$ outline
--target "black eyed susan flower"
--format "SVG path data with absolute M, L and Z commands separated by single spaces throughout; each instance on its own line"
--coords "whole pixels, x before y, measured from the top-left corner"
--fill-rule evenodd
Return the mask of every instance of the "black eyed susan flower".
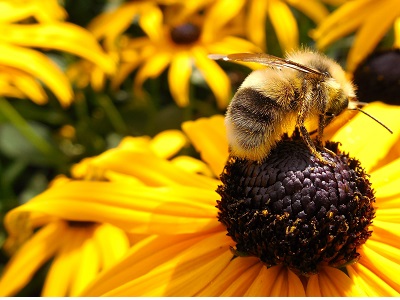
M 147 203 L 135 204 L 136 213 L 143 213 L 141 232 L 150 235 L 133 246 L 129 254 L 112 268 L 102 273 L 82 294 L 86 296 L 256 296 L 392 296 L 400 294 L 400 283 L 397 275 L 400 269 L 400 249 L 398 205 L 399 141 L 398 107 L 374 103 L 365 109 L 391 127 L 395 134 L 386 134 L 380 125 L 359 114 L 336 132 L 332 139 L 341 141 L 340 149 L 346 149 L 346 153 L 340 152 L 334 142 L 326 145 L 332 150 L 322 155 L 336 160 L 336 168 L 320 165 L 295 137 L 284 141 L 279 146 L 283 153 L 276 151 L 259 166 L 235 159 L 228 161 L 218 189 L 222 197 L 215 192 L 216 186 L 185 185 L 176 190 L 171 186 L 152 188 L 146 187 Z M 221 173 L 228 157 L 222 115 L 183 124 L 184 130 L 216 175 Z M 148 168 L 141 164 L 141 170 L 146 169 L 156 178 L 174 170 L 148 163 Z M 296 196 L 286 195 L 301 185 L 304 203 L 297 203 Z M 247 168 L 241 178 L 229 177 L 229 172 L 235 175 L 239 168 Z M 216 183 L 215 179 L 200 175 L 204 180 Z M 229 202 L 226 197 L 239 197 L 236 202 Z M 270 205 L 257 210 L 263 202 Z M 246 199 L 241 193 L 248 193 Z M 291 219 L 295 213 L 298 218 Z
M 28 98 L 37 103 L 42 104 L 47 101 L 47 95 L 38 80 L 49 88 L 64 106 L 68 105 L 73 99 L 73 93 L 69 81 L 60 68 L 43 53 L 35 49 L 39 48 L 49 50 L 53 50 L 70 53 L 91 62 L 108 74 L 114 72 L 115 66 L 113 61 L 103 51 L 91 33 L 76 25 L 65 22 L 66 12 L 56 1 L 32 1 L 5 1 L 1 2 L 0 17 L 0 84 L 1 88 L 0 95 L 19 98 Z
M 235 17 L 243 6 L 244 1 L 216 1 L 212 4 L 207 5 L 200 10 L 196 10 L 192 6 L 165 5 L 161 8 L 153 2 L 127 2 L 113 11 L 107 12 L 94 19 L 89 28 L 98 39 L 102 39 L 104 47 L 110 54 L 119 58 L 120 64 L 118 71 L 112 81 L 112 86 L 116 88 L 136 69 L 134 87 L 139 94 L 143 84 L 147 79 L 157 77 L 168 67 L 168 81 L 171 94 L 179 106 L 187 106 L 189 102 L 190 79 L 195 68 L 199 70 L 215 96 L 219 107 L 225 108 L 230 98 L 231 89 L 228 76 L 222 70 L 217 63 L 207 58 L 208 53 L 256 52 L 261 50 L 250 42 L 236 36 L 236 29 L 227 26 Z M 133 19 L 138 19 L 137 24 L 145 34 L 140 37 L 130 36 L 126 31 L 131 24 Z
M 318 48 L 323 49 L 337 40 L 356 31 L 355 37 L 350 49 L 347 60 L 347 70 L 352 73 L 360 63 L 371 53 L 386 34 L 393 28 L 395 33 L 394 47 L 400 47 L 400 8 L 396 0 L 373 1 L 367 0 L 358 0 L 354 1 L 348 1 L 344 3 L 322 22 L 312 34 L 317 43 Z
M 42 292 L 42 296 L 77 296 L 99 272 L 112 266 L 126 253 L 131 244 L 143 237 L 140 230 L 133 235 L 130 230 L 142 222 L 142 218 L 147 216 L 129 205 L 147 202 L 143 187 L 164 185 L 197 184 L 204 189 L 206 180 L 195 180 L 175 171 L 168 171 L 165 176 L 155 176 L 153 171 L 140 168 L 140 164 L 153 163 L 160 166 L 159 161 L 167 171 L 169 167 L 166 158 L 175 154 L 188 141 L 181 131 L 164 131 L 152 139 L 145 137 L 124 139 L 118 147 L 97 157 L 88 158 L 72 168 L 73 180 L 62 176 L 54 180 L 48 190 L 26 203 L 9 212 L 4 220 L 9 236 L 3 248 L 8 252 L 15 252 L 0 278 L 0 295 L 5 296 L 14 295 L 31 280 L 37 270 L 48 261 L 52 259 Z M 179 170 L 183 168 L 194 172 L 211 173 L 204 163 L 182 156 L 169 163 Z M 132 156 L 135 157 L 136 164 L 127 165 L 123 162 L 132 161 Z M 113 195 L 111 191 L 121 191 L 120 196 Z M 139 192 L 141 199 L 132 201 Z M 63 191 L 69 191 L 71 195 L 66 195 Z M 168 200 L 168 192 L 164 195 Z

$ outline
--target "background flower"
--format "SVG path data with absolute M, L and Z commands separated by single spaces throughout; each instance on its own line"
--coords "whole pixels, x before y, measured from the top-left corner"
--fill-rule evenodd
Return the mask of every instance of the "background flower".
M 400 9 L 396 0 L 375 1 L 363 0 L 357 0 L 355 1 L 347 1 L 322 22 L 313 33 L 313 37 L 316 39 L 318 48 L 323 49 L 334 42 L 356 31 L 355 40 L 350 42 L 351 45 L 347 60 L 347 69 L 351 73 L 378 45 L 389 31 L 394 27 L 395 33 L 394 47 L 398 47 L 399 43 L 399 23 Z

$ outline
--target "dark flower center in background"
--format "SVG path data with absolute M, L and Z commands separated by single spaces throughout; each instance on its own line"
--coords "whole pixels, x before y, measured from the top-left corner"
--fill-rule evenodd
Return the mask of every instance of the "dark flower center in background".
M 84 221 L 68 221 L 68 225 L 71 227 L 81 228 L 85 227 L 86 228 L 93 227 L 98 224 L 96 222 Z
M 399 105 L 400 101 L 399 97 L 400 93 L 400 52 L 399 48 L 394 50 L 389 50 L 377 52 L 374 53 L 366 59 L 363 63 L 359 65 L 354 73 L 354 82 L 357 87 L 357 95 L 359 100 L 363 102 L 382 101 L 386 103 Z
M 367 175 L 361 167 L 359 161 L 339 152 L 337 143 L 328 142 L 326 147 L 335 153 L 335 157 L 322 150 L 321 155 L 336 162 L 336 167 L 322 164 L 312 155 L 300 136 L 296 135 L 291 138 L 285 137 L 262 163 L 231 157 L 226 165 L 221 177 L 223 184 L 216 189 L 222 199 L 216 203 L 219 210 L 219 221 L 227 227 L 228 234 L 237 243 L 234 252 L 236 256 L 257 256 L 268 267 L 283 264 L 298 274 L 307 276 L 318 273 L 318 266 L 325 265 L 340 267 L 359 258 L 357 250 L 371 235 L 369 228 L 374 217 L 374 194 Z
M 190 44 L 195 42 L 199 39 L 201 32 L 199 27 L 195 25 L 190 23 L 186 23 L 175 27 L 171 29 L 171 33 L 170 33 L 172 41 L 177 44 Z

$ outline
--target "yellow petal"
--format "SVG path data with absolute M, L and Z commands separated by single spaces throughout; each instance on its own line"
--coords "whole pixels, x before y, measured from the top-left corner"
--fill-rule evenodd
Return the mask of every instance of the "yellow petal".
M 202 31 L 201 40 L 206 43 L 215 40 L 216 33 L 220 32 L 223 27 L 230 21 L 235 18 L 246 2 L 243 0 L 232 1 L 228 0 L 221 0 L 215 2 L 206 12 Z
M 173 259 L 182 252 L 201 241 L 204 237 L 200 235 L 190 236 L 171 235 L 169 236 L 151 236 L 139 242 L 132 247 L 127 256 L 117 263 L 111 268 L 101 273 L 98 277 L 82 294 L 82 296 L 100 296 L 107 292 L 115 289 L 145 274 L 168 261 Z
M 73 92 L 66 76 L 44 55 L 36 51 L 19 47 L 4 44 L 0 44 L 0 64 L 6 65 L 26 72 L 39 79 L 50 88 L 64 106 L 69 105 L 73 96 Z M 29 64 L 25 63 L 29 60 Z
M 293 274 L 290 275 L 291 282 L 288 279 L 288 272 L 291 272 L 284 266 L 275 266 L 268 269 L 264 266 L 256 278 L 246 292 L 245 296 L 289 296 L 305 296 L 305 292 L 302 284 L 298 276 Z
M 157 53 L 150 59 L 144 62 L 138 71 L 135 78 L 134 83 L 135 90 L 139 95 L 142 86 L 145 81 L 149 78 L 154 78 L 160 75 L 168 65 L 171 61 L 171 53 L 165 52 L 161 49 L 158 50 L 161 50 Z
M 321 2 L 314 0 L 305 1 L 299 0 L 287 0 L 288 4 L 289 4 L 297 9 L 303 13 L 311 19 L 317 24 L 324 20 L 329 15 L 329 11 L 327 9 Z
M 151 140 L 150 144 L 150 148 L 158 157 L 165 158 L 169 158 L 173 156 L 179 152 L 188 142 L 186 137 L 181 130 L 165 130 L 158 134 Z
M 148 273 L 117 288 L 105 294 L 107 296 L 193 296 L 206 286 L 212 280 L 227 266 L 232 258 L 232 254 L 229 249 L 229 244 L 231 240 L 227 238 L 225 232 L 219 232 L 204 238 L 184 251 L 174 258 L 155 268 Z
M 233 53 L 248 52 L 252 52 L 256 53 L 258 52 L 262 52 L 261 48 L 260 48 L 247 40 L 238 37 L 232 36 L 224 36 L 221 40 L 205 46 L 209 53 L 227 53 L 225 54 Z
M 371 181 L 376 192 L 376 197 L 386 197 L 387 192 L 385 187 L 389 185 L 391 187 L 391 183 L 397 181 L 399 178 L 400 162 L 400 158 L 386 164 L 370 173 Z
M 171 62 L 168 74 L 168 80 L 171 94 L 178 106 L 183 107 L 187 106 L 189 103 L 189 87 L 190 77 L 192 73 L 192 63 L 191 58 L 187 52 L 182 51 L 175 54 Z
M 101 264 L 101 269 L 104 270 L 109 268 L 112 266 L 124 256 L 129 248 L 129 241 L 127 236 L 124 231 L 116 227 L 109 224 L 100 224 L 96 228 L 94 234 L 94 239 L 96 243 L 96 248 L 99 252 Z
M 238 286 L 242 286 L 243 278 L 250 274 L 253 275 L 253 279 L 249 281 L 247 285 L 250 285 L 250 282 L 256 277 L 260 270 L 255 270 L 262 267 L 262 263 L 260 263 L 259 259 L 254 257 L 240 257 L 242 258 L 233 259 L 222 271 L 215 280 L 212 281 L 199 293 L 195 296 L 205 297 L 228 296 L 239 296 L 245 294 L 237 291 Z M 258 266 L 255 268 L 253 267 Z
M 71 285 L 70 295 L 74 297 L 79 295 L 88 284 L 95 278 L 98 273 L 100 269 L 100 259 L 98 251 L 96 245 L 91 237 L 91 233 L 87 233 L 87 235 L 82 245 L 79 250 L 80 254 L 79 256 L 80 264 L 74 267 L 74 276 Z
M 42 296 L 60 297 L 69 295 L 70 286 L 75 274 L 76 269 L 79 267 L 79 248 L 83 242 L 83 241 L 86 236 L 86 232 L 77 228 L 67 227 L 63 236 L 63 244 L 53 260 L 46 278 L 42 291 Z
M 175 165 L 183 169 L 192 173 L 202 174 L 206 176 L 210 177 L 214 176 L 210 168 L 202 161 L 194 158 L 190 156 L 179 156 L 177 157 L 172 159 L 171 162 Z
M 365 107 L 364 110 L 379 120 L 382 120 L 388 127 L 392 129 L 394 133 L 390 134 L 380 125 L 363 114 L 359 113 L 346 125 L 336 132 L 332 139 L 341 143 L 340 149 L 345 152 L 349 152 L 351 157 L 355 157 L 360 160 L 362 166 L 366 169 L 367 173 L 374 169 L 378 162 L 385 157 L 393 145 L 399 140 L 400 134 L 400 122 L 398 122 L 398 116 L 400 112 L 400 107 L 388 105 L 378 102 L 374 102 Z M 365 130 L 367 126 L 368 130 Z
M 394 41 L 393 48 L 400 48 L 400 17 L 397 17 L 394 23 Z
M 229 286 L 225 289 L 221 295 L 221 296 L 226 297 L 233 296 L 235 297 L 244 296 L 251 285 L 265 267 L 262 263 L 256 263 L 246 270 L 238 275 L 233 284 Z
M 107 222 L 128 231 L 149 234 L 155 233 L 160 234 L 200 232 L 214 230 L 220 225 L 216 220 L 217 213 L 214 200 L 219 198 L 214 190 L 208 190 L 192 188 L 182 186 L 175 188 L 154 188 L 139 186 L 132 189 L 124 184 L 112 182 L 76 182 L 72 181 L 58 188 L 54 187 L 39 195 L 25 204 L 14 209 L 7 214 L 5 220 L 7 226 L 12 226 L 20 214 L 27 211 L 46 214 L 69 220 L 80 221 Z
M 358 263 L 347 267 L 347 271 L 351 279 L 354 283 L 354 285 L 358 286 L 368 296 L 378 297 L 381 296 L 399 296 L 399 293 L 397 292 L 376 274 L 364 266 L 360 263 Z
M 3 272 L 0 281 L 0 296 L 10 296 L 16 293 L 31 280 L 38 268 L 52 257 L 63 242 L 60 238 L 64 233 L 67 225 L 63 222 L 54 222 L 36 232 L 34 236 L 23 245 L 10 261 Z
M 351 296 L 365 296 L 365 294 L 345 273 L 338 269 L 330 267 L 323 267 L 319 269 L 319 274 L 311 276 L 307 284 L 307 291 L 306 289 L 307 296 L 315 297 L 318 296 L 326 297 Z
M 298 30 L 296 21 L 290 9 L 283 1 L 277 0 L 271 0 L 268 10 L 268 15 L 273 26 L 279 42 L 281 48 L 287 51 L 290 51 L 297 48 L 299 44 Z
M 266 38 L 265 33 L 267 10 L 269 0 L 261 1 L 254 0 L 249 2 L 249 16 L 246 20 L 246 25 L 245 23 L 247 35 L 250 41 L 251 41 L 258 46 L 265 52 L 266 46 Z
M 212 60 L 207 57 L 207 52 L 203 48 L 196 46 L 191 49 L 193 55 L 195 60 L 195 63 L 198 69 L 202 74 L 205 80 L 214 94 L 216 98 L 217 102 L 219 108 L 223 109 L 227 107 L 231 92 L 230 82 L 228 77 L 215 61 Z
M 224 124 L 224 117 L 220 115 L 217 115 L 210 118 L 201 118 L 195 121 L 188 121 L 182 124 L 182 129 L 188 136 L 196 149 L 200 154 L 202 158 L 211 168 L 216 176 L 220 175 L 228 158 L 228 144 L 226 136 L 226 130 Z
M 185 185 L 191 187 L 198 187 L 213 190 L 220 182 L 212 178 L 190 173 L 175 166 L 169 161 L 158 157 L 151 153 L 138 153 L 122 149 L 113 149 L 104 153 L 99 157 L 91 161 L 89 170 L 86 174 L 94 173 L 93 176 L 84 176 L 90 178 L 102 177 L 105 170 L 110 170 L 134 177 L 149 186 L 176 186 Z M 128 164 L 125 162 L 135 162 Z
M 9 74 L 12 78 L 13 84 L 29 98 L 34 102 L 38 104 L 45 104 L 47 101 L 47 96 L 45 92 L 39 83 L 33 78 L 27 74 L 14 69 L 14 70 L 10 69 Z
M 104 53 L 92 34 L 86 30 L 74 24 L 62 22 L 50 22 L 52 23 L 23 25 L 17 24 L 10 24 L 0 27 L 3 33 L 0 37 L 0 41 L 22 46 L 33 47 L 39 47 L 47 49 L 54 49 L 71 53 L 86 59 L 97 65 L 107 73 L 112 74 L 115 70 L 115 65 L 111 58 Z
M 377 6 L 373 13 L 366 20 L 357 33 L 356 37 L 352 46 L 350 49 L 347 62 L 347 70 L 352 73 L 358 65 L 371 53 L 379 42 L 389 30 L 397 17 L 400 15 L 400 9 L 398 1 L 386 1 L 385 5 Z
M 360 21 L 365 19 L 368 14 L 369 10 L 375 5 L 374 2 L 377 4 L 376 1 L 347 1 L 344 5 L 341 6 L 332 13 L 329 16 L 326 20 L 321 23 L 313 33 L 313 37 L 316 39 L 322 39 L 328 34 L 332 31 L 334 31 L 336 27 L 342 24 L 346 27 L 347 22 L 351 22 L 354 19 L 359 19 L 361 15 L 363 17 Z M 344 19 L 346 22 L 343 22 Z
M 147 3 L 146 7 L 142 7 L 139 23 L 140 26 L 150 39 L 150 40 L 157 41 L 163 38 L 163 14 L 161 10 L 155 5 L 151 3 Z
M 52 21 L 61 20 L 66 18 L 67 14 L 63 7 L 59 5 L 58 1 L 54 0 L 45 0 L 40 2 L 34 1 L 25 1 L 21 4 L 20 1 L 0 1 L 0 21 L 3 23 L 11 23 L 19 21 L 26 19 L 30 17 L 34 17 L 38 22 L 47 22 Z

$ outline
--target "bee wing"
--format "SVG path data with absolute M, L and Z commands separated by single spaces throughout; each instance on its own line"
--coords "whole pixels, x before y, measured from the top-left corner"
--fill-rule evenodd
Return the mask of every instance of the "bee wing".
M 324 74 L 316 70 L 295 62 L 274 56 L 269 54 L 261 53 L 236 53 L 234 54 L 223 55 L 221 54 L 212 54 L 208 55 L 209 58 L 214 60 L 237 61 L 258 63 L 267 66 L 280 68 L 284 67 L 294 69 L 302 72 L 315 74 L 317 75 L 324 76 Z

